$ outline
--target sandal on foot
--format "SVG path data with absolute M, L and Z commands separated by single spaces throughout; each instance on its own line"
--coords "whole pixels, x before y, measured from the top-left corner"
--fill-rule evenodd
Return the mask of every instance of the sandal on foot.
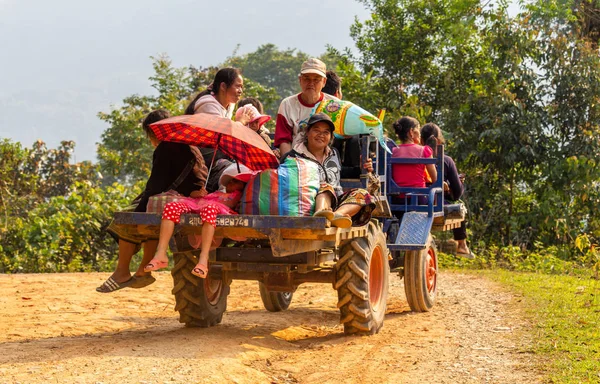
M 323 209 L 318 211 L 313 214 L 313 217 L 324 217 L 329 221 L 331 221 L 334 217 L 334 212 L 329 209 Z
M 109 277 L 102 285 L 96 288 L 96 291 L 102 293 L 108 293 L 112 292 L 128 287 L 133 283 L 134 279 L 132 276 L 129 280 L 120 283 L 115 280 L 111 277 Z
M 469 251 L 469 253 L 461 252 L 457 252 L 456 255 L 458 257 L 464 258 L 472 260 L 475 259 L 475 256 L 472 251 Z
M 207 277 L 208 273 L 208 266 L 203 264 L 198 264 L 192 269 L 191 273 L 196 276 L 201 278 L 204 279 Z
M 134 281 L 131 283 L 130 287 L 136 289 L 143 288 L 152 284 L 157 280 L 151 275 L 149 273 L 148 275 L 138 276 L 134 275 L 133 278 Z
M 163 261 L 155 259 L 152 259 L 144 268 L 145 273 L 146 272 L 155 271 L 168 267 L 168 261 Z
M 336 227 L 343 228 L 348 228 L 352 226 L 352 220 L 349 215 L 343 214 L 335 213 L 332 220 L 331 219 L 331 224 Z

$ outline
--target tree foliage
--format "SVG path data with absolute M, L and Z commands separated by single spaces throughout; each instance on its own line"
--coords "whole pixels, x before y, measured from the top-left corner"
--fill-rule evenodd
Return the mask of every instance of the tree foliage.
M 270 96 L 261 98 L 261 101 L 265 107 L 265 111 L 272 116 L 276 115 L 281 100 L 300 91 L 298 80 L 298 75 L 302 64 L 308 57 L 308 55 L 295 49 L 280 50 L 273 44 L 265 44 L 258 47 L 256 51 L 241 56 L 234 55 L 224 62 L 224 66 L 231 66 L 243 69 L 242 70 L 246 82 L 249 78 L 254 83 L 260 84 L 267 89 L 275 91 Z
M 460 170 L 467 174 L 466 200 L 469 210 L 473 242 L 488 247 L 486 261 L 495 256 L 515 259 L 516 250 L 526 248 L 544 255 L 549 252 L 578 262 L 586 258 L 598 266 L 596 246 L 600 238 L 600 219 L 595 212 L 600 203 L 600 108 L 599 7 L 595 0 L 538 0 L 522 5 L 520 14 L 509 16 L 507 1 L 449 0 L 360 0 L 371 12 L 370 19 L 355 22 L 350 31 L 360 53 L 329 47 L 320 58 L 341 75 L 344 98 L 374 113 L 383 108 L 387 109 L 385 124 L 391 137 L 390 123 L 402 115 L 411 115 L 423 123 L 434 122 L 441 126 L 448 140 L 446 152 L 454 157 Z M 299 91 L 298 71 L 308 55 L 295 49 L 281 50 L 272 44 L 265 44 L 249 54 L 234 54 L 216 67 L 174 67 L 167 56 L 152 57 L 154 73 L 149 80 L 155 92 L 151 95 L 132 95 L 99 116 L 108 125 L 98 145 L 98 163 L 69 164 L 74 143 L 65 141 L 55 150 L 38 141 L 30 149 L 3 139 L 0 148 L 0 272 L 100 270 L 110 268 L 116 255 L 115 243 L 99 229 L 115 211 L 126 205 L 146 180 L 151 168 L 152 149 L 140 126 L 145 114 L 160 107 L 180 115 L 191 99 L 210 84 L 219 67 L 239 67 L 244 75 L 245 95 L 260 98 L 268 114 L 275 117 L 280 100 Z
M 492 5 L 475 0 L 433 1 L 407 0 L 364 0 L 364 4 L 372 11 L 372 18 L 363 22 L 356 21 L 350 31 L 361 53 L 359 62 L 363 72 L 375 83 L 382 84 L 389 92 L 374 95 L 376 103 L 387 106 L 396 115 L 409 111 L 422 113 L 419 119 L 439 123 L 450 140 L 448 150 L 468 176 L 468 199 L 475 239 L 530 247 L 536 240 L 546 244 L 571 244 L 578 235 L 588 231 L 597 242 L 599 223 L 591 208 L 598 205 L 599 176 L 596 165 L 600 147 L 598 140 L 598 110 L 600 65 L 597 50 L 597 37 L 590 26 L 592 1 L 547 1 L 530 4 L 514 17 L 509 16 L 506 1 Z M 389 102 L 399 100 L 398 107 Z
M 21 144 L 3 140 L 0 144 L 0 209 L 1 214 L 0 237 L 0 272 L 43 272 L 99 270 L 111 263 L 116 253 L 115 244 L 100 227 L 110 219 L 111 215 L 133 197 L 135 190 L 121 186 L 101 188 L 97 167 L 88 162 L 70 164 L 74 143 L 65 141 L 56 149 L 47 149 L 45 143 L 38 141 L 30 148 L 23 148 Z

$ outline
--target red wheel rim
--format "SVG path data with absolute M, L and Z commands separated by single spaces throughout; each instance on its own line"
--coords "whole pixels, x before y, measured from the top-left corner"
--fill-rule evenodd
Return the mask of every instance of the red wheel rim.
M 211 280 L 210 275 L 205 278 L 203 283 L 206 296 L 208 301 L 211 305 L 215 305 L 218 303 L 221 293 L 223 287 L 222 280 L 212 279 Z
M 369 274 L 369 301 L 373 310 L 378 310 L 380 305 L 384 287 L 383 286 L 384 275 L 383 254 L 381 247 L 377 246 L 374 250 L 371 259 Z
M 430 293 L 435 291 L 437 280 L 437 259 L 434 250 L 429 247 L 426 260 L 426 275 L 427 289 Z

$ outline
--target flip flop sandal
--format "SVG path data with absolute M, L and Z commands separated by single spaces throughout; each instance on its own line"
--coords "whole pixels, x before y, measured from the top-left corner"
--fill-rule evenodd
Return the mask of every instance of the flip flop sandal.
M 334 212 L 328 209 L 323 209 L 318 211 L 313 214 L 313 217 L 324 217 L 329 221 L 331 221 L 334 217 Z
M 331 224 L 336 227 L 341 228 L 348 228 L 352 226 L 352 219 L 347 215 L 343 214 L 335 213 L 333 219 L 331 220 Z
M 135 276 L 134 274 L 133 279 L 135 280 L 131 283 L 130 288 L 134 288 L 136 289 L 143 288 L 152 284 L 157 280 L 151 275 Z
M 144 267 L 144 272 L 156 271 L 160 269 L 167 268 L 168 266 L 168 261 L 164 261 L 153 259 Z
M 109 277 L 102 285 L 96 288 L 96 291 L 102 293 L 108 293 L 112 292 L 128 287 L 134 282 L 134 278 L 132 276 L 129 280 L 120 283 L 115 280 L 111 277 Z
M 192 269 L 191 273 L 196 276 L 200 278 L 204 279 L 207 277 L 208 273 L 208 266 L 203 264 L 198 264 Z

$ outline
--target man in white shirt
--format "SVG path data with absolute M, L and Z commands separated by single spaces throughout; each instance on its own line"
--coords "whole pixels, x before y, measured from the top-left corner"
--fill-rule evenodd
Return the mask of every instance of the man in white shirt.
M 302 141 L 301 131 L 306 125 L 308 120 L 315 112 L 322 101 L 331 99 L 338 100 L 335 97 L 321 92 L 327 81 L 326 74 L 326 65 L 321 60 L 314 58 L 310 58 L 302 64 L 301 70 L 299 76 L 299 81 L 302 92 L 298 94 L 288 97 L 281 102 L 278 112 L 276 123 L 274 145 L 279 148 L 282 156 L 291 150 L 294 146 Z

